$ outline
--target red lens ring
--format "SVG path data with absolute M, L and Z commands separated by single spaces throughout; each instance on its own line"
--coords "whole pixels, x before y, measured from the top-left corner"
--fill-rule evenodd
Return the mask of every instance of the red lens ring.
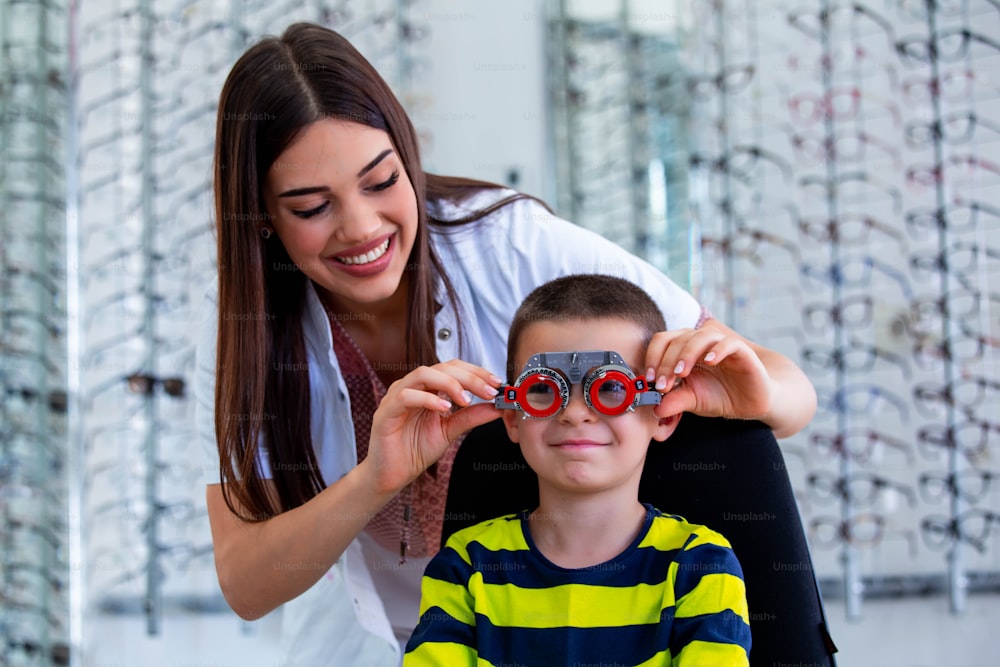
M 634 405 L 636 396 L 634 378 L 619 370 L 610 369 L 593 374 L 588 380 L 585 390 L 588 405 L 600 413 L 610 416 L 621 415 Z M 609 408 L 603 405 L 598 398 L 601 385 L 607 380 L 620 381 L 627 389 L 626 399 L 617 407 Z
M 533 373 L 520 379 L 516 388 L 517 396 L 517 401 L 522 411 L 535 418 L 544 418 L 552 416 L 562 409 L 564 401 L 560 400 L 564 393 L 563 389 L 553 376 L 541 373 Z M 537 383 L 548 384 L 553 389 L 555 399 L 547 410 L 538 410 L 532 407 L 527 399 L 527 389 Z

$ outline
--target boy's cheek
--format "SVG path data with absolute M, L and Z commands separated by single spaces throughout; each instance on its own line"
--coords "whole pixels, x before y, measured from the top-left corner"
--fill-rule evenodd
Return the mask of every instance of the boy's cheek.
M 507 431 L 509 439 L 515 443 L 519 443 L 519 425 L 522 420 L 520 412 L 511 410 L 504 410 L 502 416 L 503 422 Z

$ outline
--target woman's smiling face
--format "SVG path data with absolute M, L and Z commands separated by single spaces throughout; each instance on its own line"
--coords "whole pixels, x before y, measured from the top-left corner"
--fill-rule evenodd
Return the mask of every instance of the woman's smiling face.
M 264 201 L 275 231 L 291 259 L 328 297 L 329 304 L 341 311 L 356 312 L 400 294 L 405 296 L 404 273 L 417 233 L 418 219 L 416 196 L 402 162 L 386 132 L 353 122 L 325 119 L 307 126 L 269 168 L 264 187 Z

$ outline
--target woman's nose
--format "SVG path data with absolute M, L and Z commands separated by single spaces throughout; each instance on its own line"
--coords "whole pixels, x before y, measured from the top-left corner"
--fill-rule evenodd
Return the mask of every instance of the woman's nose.
M 359 198 L 354 198 L 341 203 L 335 213 L 334 220 L 334 235 L 338 241 L 346 244 L 359 243 L 369 240 L 378 233 L 381 227 L 381 220 L 376 209 Z

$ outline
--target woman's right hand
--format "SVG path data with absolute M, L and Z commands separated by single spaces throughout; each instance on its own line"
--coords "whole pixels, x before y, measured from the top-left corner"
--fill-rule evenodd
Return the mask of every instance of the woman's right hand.
M 373 416 L 368 456 L 359 466 L 366 466 L 376 492 L 396 494 L 443 455 L 450 443 L 463 433 L 498 417 L 500 412 L 491 403 L 503 381 L 482 368 L 457 359 L 429 366 L 418 367 L 399 380 L 391 384 Z M 486 403 L 471 404 L 474 395 L 486 399 Z

